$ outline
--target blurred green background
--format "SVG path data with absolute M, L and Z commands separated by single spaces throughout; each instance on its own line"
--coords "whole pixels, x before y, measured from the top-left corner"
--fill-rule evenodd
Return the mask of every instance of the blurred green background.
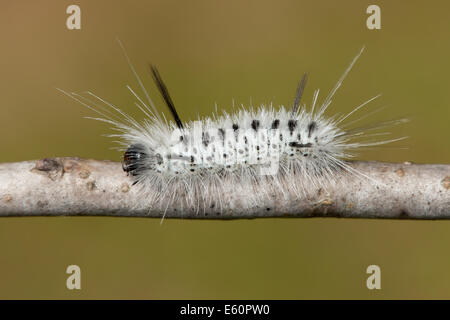
M 321 98 L 326 95 L 356 53 L 365 44 L 366 50 L 336 96 L 327 114 L 346 112 L 378 93 L 384 94 L 364 113 L 384 105 L 388 107 L 371 117 L 370 121 L 405 116 L 411 119 L 411 123 L 389 130 L 396 136 L 409 135 L 407 140 L 385 148 L 362 152 L 358 159 L 431 163 L 450 163 L 449 121 L 450 117 L 450 26 L 448 1 L 236 1 L 167 1 L 8 1 L 0 3 L 1 72 L 0 83 L 0 162 L 28 160 L 54 156 L 73 156 L 121 161 L 121 153 L 111 149 L 115 144 L 103 135 L 111 132 L 107 125 L 84 119 L 93 113 L 60 93 L 54 87 L 75 91 L 91 90 L 140 118 L 124 85 L 137 86 L 116 41 L 117 36 L 122 40 L 132 61 L 161 110 L 166 111 L 147 72 L 147 62 L 158 65 L 184 121 L 211 114 L 216 102 L 219 109 L 232 110 L 232 98 L 238 104 L 260 103 L 291 104 L 299 78 L 306 70 L 310 75 L 303 101 L 310 103 L 314 88 L 321 88 Z M 450 221 L 419 221 L 359 220 L 326 218 L 223 221 L 165 220 L 161 226 L 159 219 L 86 217 L 61 217 L 57 218 L 0 218 L 0 298 L 140 298 L 160 299 L 221 298 L 225 299 L 376 298 L 450 298 Z M 70 264 L 80 265 L 82 274 L 82 290 L 67 291 L 65 269 Z M 381 266 L 381 290 L 369 291 L 366 287 L 366 269 L 371 263 Z M 66 9 L 69 4 L 79 4 L 82 14 L 81 30 L 67 30 Z M 372 3 L 381 7 L 382 30 L 368 30 L 366 9 Z

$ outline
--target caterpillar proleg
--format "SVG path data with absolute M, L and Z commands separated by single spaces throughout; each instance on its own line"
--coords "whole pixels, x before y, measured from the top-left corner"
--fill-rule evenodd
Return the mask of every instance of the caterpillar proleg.
M 326 117 L 324 113 L 330 107 L 334 95 L 362 53 L 363 47 L 351 62 L 323 102 L 318 103 L 319 89 L 314 92 L 310 109 L 301 101 L 307 78 L 306 73 L 299 83 L 292 107 L 262 105 L 257 108 L 241 108 L 233 113 L 222 112 L 194 121 L 182 121 L 156 67 L 150 66 L 150 72 L 175 121 L 167 120 L 164 115 L 159 113 L 126 54 L 126 58 L 143 94 L 143 98 L 129 86 L 127 87 L 145 118 L 139 121 L 123 112 L 120 108 L 89 91 L 83 95 L 63 92 L 100 115 L 94 119 L 110 124 L 117 133 L 109 135 L 120 139 L 121 148 L 124 152 L 123 169 L 129 176 L 134 188 L 138 188 L 143 203 L 151 209 L 160 208 L 163 218 L 168 210 L 193 210 L 199 214 L 219 214 L 233 208 L 232 199 L 223 195 L 230 194 L 230 186 L 236 194 L 243 189 L 254 189 L 253 196 L 245 201 L 247 207 L 268 203 L 274 194 L 281 194 L 285 197 L 307 198 L 313 192 L 322 192 L 329 183 L 339 183 L 343 175 L 350 174 L 364 177 L 347 164 L 345 160 L 353 158 L 361 147 L 372 147 L 400 140 L 405 138 L 371 140 L 386 134 L 378 129 L 405 122 L 405 119 L 386 121 L 363 127 L 356 126 L 362 117 L 352 120 L 353 115 L 380 96 L 375 96 L 362 103 L 347 114 Z M 285 179 L 295 174 L 298 179 Z

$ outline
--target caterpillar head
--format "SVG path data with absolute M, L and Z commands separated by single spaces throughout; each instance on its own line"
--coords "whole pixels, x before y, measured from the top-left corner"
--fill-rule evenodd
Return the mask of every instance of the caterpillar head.
M 122 167 L 125 172 L 134 176 L 138 176 L 147 170 L 154 170 L 157 165 L 162 163 L 162 158 L 159 153 L 155 153 L 147 148 L 141 144 L 132 144 L 125 152 L 123 158 Z
M 142 171 L 143 165 L 148 156 L 142 144 L 134 144 L 129 147 L 125 152 L 123 158 L 122 167 L 124 171 L 128 174 L 135 176 L 139 175 L 140 171 Z

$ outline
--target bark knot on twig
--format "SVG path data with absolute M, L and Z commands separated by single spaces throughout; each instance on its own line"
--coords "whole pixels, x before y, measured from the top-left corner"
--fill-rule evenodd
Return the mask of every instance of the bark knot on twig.
M 35 167 L 31 170 L 32 172 L 40 174 L 49 178 L 53 181 L 55 181 L 63 176 L 65 171 L 64 168 L 63 164 L 61 160 L 57 158 L 45 158 L 37 161 Z
M 450 189 L 450 176 L 446 176 L 442 181 L 443 182 L 441 182 L 444 188 L 448 190 Z

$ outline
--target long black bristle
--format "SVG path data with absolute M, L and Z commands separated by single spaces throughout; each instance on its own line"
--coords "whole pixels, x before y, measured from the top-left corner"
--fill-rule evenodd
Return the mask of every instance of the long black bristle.
M 164 100 L 169 108 L 170 112 L 171 112 L 178 127 L 179 128 L 183 128 L 183 125 L 179 116 L 174 106 L 173 102 L 163 81 L 156 67 L 152 65 L 150 65 L 150 69 L 154 80 Z
M 307 73 L 304 73 L 304 74 L 298 85 L 295 98 L 292 109 L 292 115 L 294 116 L 297 112 L 300 102 L 304 89 L 306 85 L 307 79 Z

